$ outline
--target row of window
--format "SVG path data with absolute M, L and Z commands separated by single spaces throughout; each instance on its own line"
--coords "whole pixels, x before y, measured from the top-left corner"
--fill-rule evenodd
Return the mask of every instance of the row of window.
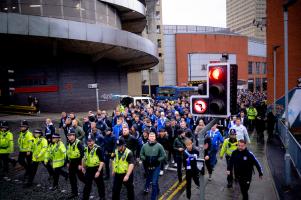
M 254 79 L 249 79 L 248 82 L 248 90 L 253 91 L 266 91 L 267 89 L 267 79 L 265 78 L 255 78 L 255 82 L 254 83 Z
M 248 74 L 266 74 L 267 72 L 267 67 L 265 62 L 253 62 L 249 61 L 248 64 Z

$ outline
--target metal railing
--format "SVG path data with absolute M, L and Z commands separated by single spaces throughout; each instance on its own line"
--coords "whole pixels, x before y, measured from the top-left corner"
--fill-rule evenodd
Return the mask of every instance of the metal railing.
M 277 133 L 279 136 L 281 140 L 285 147 L 286 141 L 286 132 L 288 135 L 288 141 L 289 139 L 288 146 L 288 151 L 290 155 L 292 163 L 296 169 L 296 170 L 300 177 L 301 177 L 301 146 L 292 134 L 281 120 L 278 120 L 277 129 Z

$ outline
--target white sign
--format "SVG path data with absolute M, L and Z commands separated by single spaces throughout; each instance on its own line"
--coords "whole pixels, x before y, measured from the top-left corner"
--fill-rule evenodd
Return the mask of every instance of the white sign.
M 96 83 L 92 84 L 88 84 L 88 88 L 91 89 L 97 89 L 98 88 L 98 84 Z

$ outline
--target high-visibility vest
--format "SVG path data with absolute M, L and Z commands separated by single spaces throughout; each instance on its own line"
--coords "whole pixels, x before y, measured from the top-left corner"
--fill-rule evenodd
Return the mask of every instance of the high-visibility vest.
M 97 154 L 96 155 L 97 148 L 100 148 L 96 145 L 94 145 L 94 146 L 90 152 L 88 151 L 88 147 L 85 148 L 85 156 L 84 158 L 86 167 L 94 167 L 99 166 L 100 162 L 100 160 Z
M 20 131 L 20 135 L 18 139 L 19 151 L 22 152 L 32 152 L 34 138 L 32 133 L 28 130 L 25 133 L 21 132 Z
M 222 148 L 220 152 L 220 156 L 223 156 L 225 152 L 228 156 L 231 156 L 233 151 L 237 149 L 238 142 L 237 141 L 233 143 L 231 143 L 228 137 L 225 141 L 224 139 L 224 142 L 222 146 Z
M 68 159 L 71 159 L 80 158 L 80 152 L 77 146 L 79 145 L 77 144 L 81 141 L 77 139 L 76 139 L 73 144 L 70 144 L 69 142 L 67 149 L 67 155 Z
M 55 168 L 61 167 L 64 166 L 65 162 L 66 154 L 66 148 L 64 144 L 60 141 L 57 143 L 52 145 L 51 148 L 51 155 L 50 155 L 52 162 L 52 167 Z
M 33 151 L 32 160 L 36 162 L 40 162 L 45 160 L 46 152 L 47 154 L 48 143 L 46 139 L 42 137 L 38 137 L 40 138 L 35 138 L 34 140 L 33 147 Z
M 9 131 L 0 131 L 0 154 L 3 154 L 12 153 L 14 148 L 13 145 L 14 145 L 13 138 L 13 134 Z
M 257 114 L 257 112 L 256 108 L 252 107 L 254 108 L 247 108 L 247 115 L 249 120 L 254 120 Z
M 120 174 L 125 174 L 128 170 L 129 163 L 127 161 L 128 154 L 131 152 L 128 148 L 126 148 L 122 156 L 119 159 L 119 153 L 117 149 L 115 151 L 115 158 L 113 162 L 113 169 L 115 173 Z

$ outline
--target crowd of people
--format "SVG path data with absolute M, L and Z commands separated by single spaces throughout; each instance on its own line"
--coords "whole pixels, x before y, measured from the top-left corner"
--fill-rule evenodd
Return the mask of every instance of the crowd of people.
M 255 126 L 259 137 L 258 141 L 262 141 L 264 128 L 260 125 L 266 118 L 265 94 L 261 93 L 239 92 L 239 106 L 238 113 L 213 125 L 211 129 L 203 135 L 203 130 L 210 119 L 193 116 L 190 112 L 188 99 L 182 98 L 175 101 L 159 101 L 152 105 L 144 103 L 135 105 L 131 104 L 127 107 L 118 104 L 110 117 L 105 110 L 98 110 L 95 114 L 90 110 L 81 122 L 74 113 L 62 112 L 60 122 L 57 130 L 49 117 L 45 122 L 46 126 L 45 130 L 35 129 L 32 134 L 28 121 L 22 121 L 20 127 L 20 134 L 18 140 L 19 154 L 18 163 L 25 168 L 26 187 L 32 186 L 39 164 L 45 165 L 53 184 L 50 189 L 54 191 L 59 188 L 59 177 L 62 176 L 70 181 L 72 191 L 69 197 L 73 198 L 78 196 L 78 187 L 77 180 L 83 181 L 84 185 L 82 199 L 89 199 L 93 181 L 96 183 L 100 199 L 106 199 L 104 180 L 113 178 L 112 199 L 120 199 L 120 192 L 123 185 L 127 188 L 127 199 L 133 200 L 135 195 L 134 190 L 133 177 L 136 163 L 143 164 L 145 179 L 144 193 L 151 193 L 151 200 L 157 199 L 160 189 L 158 181 L 168 167 L 176 167 L 179 184 L 182 180 L 182 169 L 186 170 L 186 198 L 191 199 L 191 179 L 199 186 L 199 172 L 196 161 L 203 146 L 205 164 L 209 174 L 208 181 L 212 180 L 212 174 L 217 161 L 218 152 L 221 160 L 226 154 L 228 182 L 227 186 L 231 188 L 234 180 L 238 181 L 244 199 L 248 199 L 248 191 L 252 177 L 253 165 L 257 168 L 260 177 L 262 177 L 262 170 L 259 163 L 253 154 L 246 148 L 250 140 L 247 129 L 252 132 Z M 9 155 L 14 149 L 13 134 L 10 132 L 8 122 L 2 121 L 0 125 L 0 158 L 4 171 L 8 172 L 8 164 L 12 163 L 14 167 L 17 161 L 11 159 Z M 203 145 L 198 142 L 200 137 L 204 138 Z M 61 137 L 65 137 L 68 142 L 64 143 Z M 60 128 L 64 134 L 59 134 Z

